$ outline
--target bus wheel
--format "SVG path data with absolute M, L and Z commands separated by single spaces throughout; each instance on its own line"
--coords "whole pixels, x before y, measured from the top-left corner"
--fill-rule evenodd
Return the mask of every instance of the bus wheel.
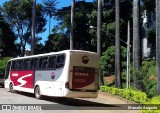
M 35 94 L 35 98 L 39 99 L 43 98 L 42 97 L 40 90 L 40 87 L 38 86 L 36 86 L 34 94 Z
M 10 92 L 13 93 L 14 93 L 13 84 L 14 83 L 10 83 L 9 88 Z
M 0 85 L 3 87 L 1 88 L 4 88 L 4 84 Z

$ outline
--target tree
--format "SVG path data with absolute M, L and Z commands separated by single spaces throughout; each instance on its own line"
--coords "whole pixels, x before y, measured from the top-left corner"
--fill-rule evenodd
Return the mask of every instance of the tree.
M 140 68 L 141 64 L 141 54 L 140 47 L 141 49 L 140 44 L 141 46 L 140 41 L 140 20 L 139 22 L 140 15 L 139 17 L 140 9 L 139 11 L 140 7 L 140 0 L 133 0 L 133 66 L 134 70 L 133 74 L 134 88 L 134 89 L 138 89 L 138 80 L 135 73 L 134 72 Z
M 79 2 L 75 2 L 75 8 L 74 31 L 74 44 L 73 42 L 74 49 L 87 50 L 95 52 L 97 51 L 97 41 L 96 32 L 97 24 L 97 3 L 96 1 L 92 2 L 78 1 Z M 114 34 L 115 30 L 115 5 L 114 0 L 108 0 L 104 2 L 103 6 L 101 24 L 102 22 L 101 29 L 101 52 L 102 52 L 106 51 L 109 46 L 113 46 L 115 41 L 115 37 L 112 35 L 109 34 Z M 71 14 L 70 12 L 71 6 L 67 6 L 69 7 L 64 7 L 58 10 L 56 14 L 56 18 L 59 22 L 58 27 L 59 25 L 59 31 L 63 31 L 69 38 L 70 36 L 69 32 L 70 30 L 71 24 L 70 19 L 71 21 Z M 127 21 L 131 18 L 132 6 L 131 1 L 126 0 L 128 1 L 123 1 L 120 3 L 122 7 L 120 23 L 121 23 L 121 40 L 122 38 L 125 42 L 127 39 Z M 92 28 L 89 26 L 93 26 Z M 127 46 L 125 45 L 124 45 L 122 46 Z
M 63 50 L 69 49 L 69 40 L 68 40 L 66 35 L 62 33 L 58 33 L 54 32 L 54 33 L 49 35 L 48 38 L 49 39 L 45 42 L 44 51 L 45 53 L 50 52 L 62 51 Z
M 47 49 L 49 48 L 45 48 L 45 46 L 41 43 L 36 43 L 35 46 L 35 54 L 41 54 L 46 53 L 46 50 L 45 49 L 49 50 Z
M 33 0 L 32 13 L 32 22 L 31 35 L 32 38 L 31 43 L 31 55 L 34 55 L 35 51 L 34 53 L 35 49 L 35 36 L 36 32 L 35 34 L 36 24 L 36 0 Z
M 6 22 L 10 24 L 12 29 L 15 33 L 18 38 L 19 38 L 21 47 L 22 54 L 20 55 L 22 56 L 24 55 L 26 43 L 28 43 L 28 42 L 31 37 L 31 33 L 32 17 L 32 1 L 24 0 L 18 0 L 14 1 L 10 0 L 12 1 L 8 1 L 3 4 L 2 13 Z M 36 21 L 36 33 L 40 33 L 44 31 L 45 30 L 44 27 L 46 25 L 46 21 L 44 17 L 44 13 L 43 6 L 41 4 L 37 4 Z
M 87 50 L 92 51 L 97 50 L 94 48 L 96 47 L 92 45 L 92 37 L 89 32 L 90 29 L 89 24 L 89 15 L 94 7 L 93 4 L 93 3 L 81 1 L 79 2 L 75 2 L 75 11 L 74 16 L 75 14 L 74 23 L 74 28 L 73 33 L 74 31 L 74 36 L 73 41 L 74 39 L 73 47 L 74 49 Z M 70 37 L 71 20 L 71 11 L 70 13 L 71 6 L 67 7 L 63 7 L 63 8 L 58 10 L 56 14 L 57 19 L 59 22 L 58 29 L 63 32 L 68 36 L 66 37 Z
M 104 52 L 103 52 L 100 62 L 101 74 L 104 76 L 108 76 L 115 75 L 115 46 L 111 46 Z M 127 58 L 126 60 L 127 53 L 127 49 L 125 47 L 121 46 L 121 54 L 120 54 L 122 58 L 121 62 L 123 65 L 122 64 L 122 69 L 125 70 L 126 68 L 126 62 Z
M 73 44 L 74 30 L 74 17 L 75 13 L 74 15 L 75 5 L 75 0 L 72 0 L 71 11 L 71 22 L 70 35 L 70 47 L 71 51 L 73 48 Z
M 116 5 L 115 9 L 116 7 L 115 18 L 116 27 L 115 36 L 116 36 L 115 43 L 115 69 L 116 83 L 116 87 L 121 88 L 122 87 L 121 84 L 122 84 L 121 81 L 121 77 L 120 64 L 121 60 L 120 59 L 120 7 L 119 9 L 120 5 L 120 1 L 118 0 L 115 1 L 115 7 Z
M 15 43 L 16 37 L 15 35 L 10 28 L 9 24 L 6 23 L 0 13 L 0 57 L 13 57 L 17 55 L 18 55 L 17 52 L 16 46 Z
M 57 0 L 43 0 L 44 11 L 45 11 L 46 16 L 50 17 L 49 18 L 49 36 L 50 34 L 50 21 L 52 17 L 53 17 L 56 12 L 56 8 L 54 7 L 58 4 Z
M 98 0 L 98 5 L 97 18 L 97 53 L 100 57 L 101 55 L 101 22 L 102 8 L 102 1 L 100 0 Z
M 157 90 L 159 95 L 160 93 L 160 1 L 158 0 L 156 0 L 156 59 L 157 71 L 157 75 L 158 81 L 157 82 L 158 84 L 157 87 L 158 85 Z
M 97 53 L 99 56 L 100 58 L 101 54 L 101 22 L 102 8 L 102 0 L 98 0 L 98 5 L 97 18 Z M 104 77 L 100 74 L 99 78 L 99 82 L 100 86 L 103 85 L 104 85 L 103 78 Z

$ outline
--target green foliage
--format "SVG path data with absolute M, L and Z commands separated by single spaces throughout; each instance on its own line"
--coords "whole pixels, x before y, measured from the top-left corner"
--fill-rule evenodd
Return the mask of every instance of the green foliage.
M 97 39 L 95 33 L 96 35 L 97 17 L 97 1 L 92 2 L 78 1 L 76 2 L 75 3 L 75 13 L 74 24 L 74 49 L 80 49 L 92 51 L 96 51 L 96 49 Z M 115 5 L 113 0 L 108 0 L 110 1 L 104 1 L 102 11 L 102 16 L 101 41 L 101 47 L 102 53 L 109 47 L 113 45 L 114 45 L 115 39 L 114 35 L 115 27 L 115 9 L 114 7 Z M 56 14 L 57 19 L 59 22 L 59 31 L 64 30 L 62 31 L 66 31 L 65 34 L 69 37 L 70 26 L 70 22 L 71 18 L 70 13 L 71 6 L 67 7 L 63 7 L 63 8 L 58 10 Z M 121 4 L 125 10 L 122 10 L 121 13 L 121 31 L 123 38 L 124 41 L 126 41 L 127 37 L 127 30 L 126 32 L 127 25 L 127 21 L 125 20 L 129 20 L 131 17 L 131 2 L 129 1 L 122 1 Z M 95 26 L 92 28 L 90 28 L 90 26 Z
M 94 8 L 94 4 L 90 2 L 80 1 L 79 1 L 75 3 L 74 20 L 74 43 L 73 45 L 74 49 L 87 50 L 92 51 L 96 51 L 96 46 L 91 44 L 93 44 L 93 42 L 92 37 L 89 32 L 90 27 L 88 23 L 89 23 L 90 19 L 89 20 L 89 15 L 92 11 Z M 67 7 L 63 7 L 63 8 L 58 10 L 56 14 L 57 19 L 59 22 L 59 31 L 65 31 L 65 35 L 68 37 L 69 37 L 70 27 L 71 23 L 70 22 L 71 18 L 70 13 L 71 6 Z M 95 33 L 94 36 L 95 38 Z
M 69 49 L 69 41 L 66 36 L 67 35 L 65 35 L 62 33 L 53 33 L 55 34 L 51 34 L 48 38 L 48 39 L 45 44 L 44 48 L 44 52 L 54 52 L 52 51 L 56 52 L 54 51 L 59 51 L 67 49 Z
M 149 100 L 146 94 L 146 93 L 140 91 L 136 91 L 132 89 L 120 89 L 112 87 L 105 86 L 101 86 L 100 89 L 101 91 L 109 93 L 113 95 L 116 95 L 132 101 L 143 104 L 147 102 Z
M 100 67 L 102 75 L 105 76 L 114 75 L 115 73 L 114 69 L 115 65 L 115 48 L 116 47 L 112 46 L 110 47 L 102 54 L 100 62 Z M 126 56 L 127 52 L 126 48 L 121 46 L 121 55 L 122 69 L 124 69 L 125 71 L 126 67 Z M 123 78 L 125 78 L 124 76 Z
M 11 58 L 12 57 L 6 57 L 0 60 L 0 73 L 3 73 L 4 74 L 6 66 L 8 62 Z
M 21 0 L 15 1 L 11 0 L 4 3 L 1 11 L 4 18 L 6 22 L 10 24 L 13 31 L 15 31 L 16 36 L 19 38 L 20 42 L 20 46 L 22 53 L 22 57 L 24 54 L 26 43 L 30 43 L 31 36 L 32 20 L 32 1 L 30 0 Z M 45 21 L 43 6 L 41 4 L 37 4 L 36 19 L 36 25 L 35 27 L 36 33 L 40 33 L 44 31 L 45 30 L 44 28 L 46 24 L 46 19 Z
M 12 30 L 10 28 L 9 24 L 5 22 L 2 16 L 1 15 L 0 13 L 0 58 L 2 57 L 6 57 L 11 56 L 11 57 L 15 56 L 17 50 L 16 49 L 16 45 L 14 43 L 16 39 L 16 37 Z
M 154 97 L 144 104 L 151 106 L 151 105 L 154 106 L 158 107 L 159 108 L 160 100 L 160 96 L 155 96 L 157 97 Z M 143 110 L 140 112 L 145 113 L 160 113 L 160 110 L 159 109 L 157 110 Z
M 43 0 L 44 10 L 47 16 L 49 16 L 51 19 L 52 15 L 53 17 L 56 11 L 56 8 L 54 7 L 58 4 L 57 0 Z
M 150 98 L 155 96 L 157 93 L 157 81 L 153 80 L 149 80 L 147 85 L 146 86 L 146 92 L 148 96 L 149 98 L 150 96 Z
M 114 65 L 115 67 L 114 60 L 115 62 L 114 58 L 115 54 L 114 56 L 115 48 L 116 47 L 112 46 L 110 47 L 106 50 L 107 51 L 103 53 L 101 57 L 100 64 L 101 72 L 103 76 L 109 75 L 113 75 L 114 73 Z
M 120 89 L 112 87 L 105 86 L 101 86 L 100 89 L 103 93 L 104 92 L 110 93 L 110 94 L 119 96 L 131 101 L 133 101 L 137 103 L 139 103 L 145 106 L 152 107 L 150 106 L 155 106 L 159 108 L 160 100 L 160 96 L 157 96 L 150 99 L 148 98 L 146 93 L 140 91 L 136 91 L 132 89 Z M 141 110 L 142 113 L 160 113 L 160 110 Z
M 146 92 L 149 98 L 150 96 L 150 98 L 156 95 L 157 90 L 157 86 L 156 73 L 156 62 L 154 61 L 143 61 L 142 66 L 140 69 L 135 71 L 135 75 L 136 75 L 138 82 L 137 80 L 138 86 L 138 88 L 144 92 Z
M 12 57 L 6 57 L 0 60 L 0 68 L 5 68 L 8 62 L 11 58 Z

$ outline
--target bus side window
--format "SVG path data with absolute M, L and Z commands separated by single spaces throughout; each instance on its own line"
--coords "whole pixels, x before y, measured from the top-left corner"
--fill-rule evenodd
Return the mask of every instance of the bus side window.
M 10 71 L 11 61 L 9 61 L 6 68 L 5 73 L 5 79 L 8 79 L 9 73 Z
M 44 57 L 42 61 L 41 69 L 42 67 L 42 69 L 46 69 L 47 67 L 48 61 L 48 57 Z
M 39 62 L 38 69 L 41 69 L 43 61 L 43 57 L 41 57 L 40 59 L 39 57 L 39 61 L 38 64 Z
M 49 69 L 53 67 L 53 62 L 52 64 L 53 60 L 53 59 L 50 55 L 49 59 L 49 63 L 48 67 Z
M 34 63 L 34 69 L 37 69 L 39 64 L 38 59 L 39 58 L 35 58 Z
M 61 63 L 64 67 L 65 56 L 66 55 L 61 55 Z
M 18 68 L 18 64 L 19 66 L 18 61 L 14 61 L 15 65 L 14 63 L 14 70 L 17 70 Z
M 49 64 L 48 68 L 50 69 L 54 69 L 55 71 L 56 67 L 56 56 L 50 56 L 49 59 Z
M 53 63 L 52 61 L 53 65 L 53 68 L 55 71 L 56 67 L 57 56 L 53 56 Z
M 23 66 L 24 68 L 23 60 L 20 60 L 19 63 L 19 69 L 24 69 Z
M 61 68 L 64 66 L 65 55 L 63 54 L 64 55 L 59 55 L 57 56 L 56 69 Z
M 60 55 L 57 55 L 56 68 L 56 69 L 60 68 L 60 64 L 59 66 L 60 62 Z
M 31 59 L 30 65 L 30 69 L 34 69 L 34 63 L 35 59 Z
M 24 69 L 29 70 L 27 69 L 31 69 L 29 68 L 30 66 L 30 59 L 25 59 L 24 62 Z
M 14 70 L 15 68 L 15 66 L 16 62 L 14 61 L 12 61 L 11 70 Z
M 27 64 L 25 59 L 24 62 L 24 69 L 27 69 Z

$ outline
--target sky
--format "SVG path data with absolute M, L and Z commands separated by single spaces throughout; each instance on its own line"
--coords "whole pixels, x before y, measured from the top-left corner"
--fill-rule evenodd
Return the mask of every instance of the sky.
M 59 2 L 56 7 L 57 8 L 59 9 L 63 7 L 70 6 L 72 1 L 73 0 L 56 0 Z M 49 24 L 47 21 L 46 27 L 45 25 L 46 31 L 43 33 L 38 34 L 38 36 L 43 38 L 41 42 L 42 43 L 44 44 L 45 43 L 45 39 L 46 41 L 49 34 L 49 28 L 48 30 L 49 26 Z M 54 26 L 58 23 L 56 20 L 52 19 L 51 22 L 51 30 L 53 27 Z M 2 6 L 4 2 L 8 1 L 10 0 L 0 0 L 0 6 Z M 26 49 L 30 50 L 30 46 L 28 45 L 26 45 Z M 41 3 L 42 0 L 36 0 L 37 3 Z M 84 0 L 87 2 L 93 2 L 93 0 Z M 78 0 L 80 1 L 82 0 Z

